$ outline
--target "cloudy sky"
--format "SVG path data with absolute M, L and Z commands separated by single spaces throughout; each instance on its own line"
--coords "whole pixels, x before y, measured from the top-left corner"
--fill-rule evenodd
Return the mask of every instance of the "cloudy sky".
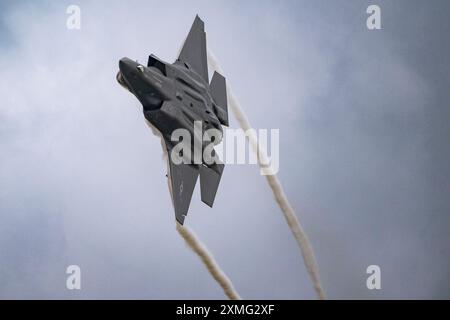
M 324 288 L 330 298 L 450 298 L 450 102 L 450 26 L 450 2 L 443 1 L 251 1 L 144 1 L 40 1 L 1 1 L 0 12 L 0 298 L 136 298 L 213 299 L 224 298 L 223 293 L 176 232 L 160 143 L 145 125 L 138 101 L 115 82 L 119 59 L 125 56 L 145 62 L 151 52 L 169 62 L 174 60 L 196 14 L 205 20 L 208 44 L 222 64 L 225 75 L 255 128 L 280 128 L 280 180 L 315 249 Z M 263 177 L 254 165 L 231 165 L 226 168 L 213 210 L 201 203 L 198 190 L 194 195 L 186 222 L 208 246 L 243 298 L 307 299 L 316 297 L 295 243 Z M 66 290 L 66 266 L 78 264 L 82 271 L 82 290 Z M 368 4 L 378 4 L 381 8 L 382 30 L 369 31 L 366 26 Z M 81 7 L 81 30 L 66 29 L 66 7 L 72 3 Z M 381 290 L 366 289 L 366 267 L 375 263 L 381 267 Z M 238 123 L 231 117 L 232 128 Z

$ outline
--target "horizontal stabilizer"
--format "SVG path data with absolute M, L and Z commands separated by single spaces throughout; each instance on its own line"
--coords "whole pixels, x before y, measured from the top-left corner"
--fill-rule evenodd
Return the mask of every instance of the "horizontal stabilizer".
M 210 84 L 210 89 L 212 97 L 215 103 L 214 111 L 216 114 L 221 124 L 228 126 L 229 124 L 228 119 L 227 96 L 226 85 L 226 81 L 224 77 L 220 74 L 215 71 Z
M 206 204 L 212 208 L 215 198 L 216 194 L 224 168 L 224 164 L 214 164 L 211 168 L 201 164 L 199 170 L 200 172 L 201 200 Z

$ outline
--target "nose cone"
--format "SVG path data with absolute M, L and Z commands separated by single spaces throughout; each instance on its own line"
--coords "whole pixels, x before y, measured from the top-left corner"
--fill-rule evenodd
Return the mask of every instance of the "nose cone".
M 130 91 L 134 92 L 142 86 L 143 80 L 143 73 L 138 71 L 139 63 L 136 62 L 126 57 L 119 60 L 119 70 L 118 74 L 116 78 L 119 83 Z
M 119 68 L 122 74 L 127 75 L 134 67 L 135 69 L 138 64 L 136 62 L 126 57 L 123 58 L 119 60 Z
M 161 91 L 161 79 L 152 79 L 152 71 L 147 69 L 138 63 L 126 57 L 119 60 L 119 71 L 116 78 L 118 82 L 136 96 L 136 97 L 142 104 L 145 110 L 155 110 L 160 108 L 165 96 Z M 156 81 L 158 85 L 154 85 Z

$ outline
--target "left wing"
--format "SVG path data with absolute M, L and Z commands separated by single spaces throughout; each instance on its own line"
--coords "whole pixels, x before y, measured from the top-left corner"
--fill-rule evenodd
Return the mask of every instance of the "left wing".
M 192 26 L 181 51 L 178 59 L 185 63 L 196 72 L 209 84 L 208 73 L 207 61 L 206 44 L 206 35 L 204 29 L 204 23 L 197 15 Z
M 183 164 L 175 165 L 171 160 L 170 149 L 168 155 L 169 169 L 170 189 L 175 212 L 176 220 L 182 225 L 186 216 L 188 211 L 192 196 L 197 180 L 199 173 L 198 169 L 194 166 L 187 164 Z

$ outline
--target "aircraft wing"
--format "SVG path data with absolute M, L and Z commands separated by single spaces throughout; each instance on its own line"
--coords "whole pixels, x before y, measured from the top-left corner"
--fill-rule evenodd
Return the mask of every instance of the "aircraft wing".
M 192 196 L 197 180 L 199 172 L 196 166 L 185 164 L 176 165 L 171 160 L 170 149 L 168 154 L 169 170 L 169 184 L 176 217 L 177 221 L 181 224 L 183 223 L 188 211 Z
M 208 76 L 207 56 L 206 47 L 206 35 L 204 29 L 204 23 L 197 15 L 186 39 L 178 59 L 185 63 L 202 77 L 205 81 L 209 83 Z
M 198 177 L 200 177 L 201 201 L 212 208 L 224 168 L 224 164 L 220 163 L 209 166 L 204 165 L 176 164 L 173 163 L 170 156 L 170 150 L 168 150 L 168 158 L 169 170 L 168 174 L 169 182 L 169 187 L 175 212 L 176 220 L 182 225 L 187 214 L 193 193 Z

